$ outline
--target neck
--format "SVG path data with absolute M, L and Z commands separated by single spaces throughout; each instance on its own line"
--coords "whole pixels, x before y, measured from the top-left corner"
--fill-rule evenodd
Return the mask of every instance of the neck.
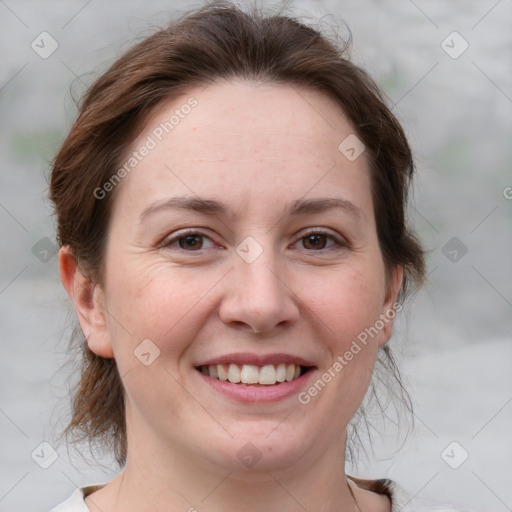
M 324 454 L 302 454 L 300 458 L 280 467 L 255 468 L 244 470 L 219 466 L 189 453 L 184 453 L 181 447 L 162 448 L 161 443 L 146 442 L 141 447 L 134 441 L 145 437 L 128 435 L 129 454 L 123 472 L 104 488 L 91 497 L 90 511 L 96 512 L 95 506 L 105 512 L 130 512 L 144 509 L 198 512 L 263 512 L 302 512 L 309 509 L 318 512 L 357 512 L 353 494 L 347 483 L 344 470 L 345 436 L 340 437 L 339 443 L 330 447 Z

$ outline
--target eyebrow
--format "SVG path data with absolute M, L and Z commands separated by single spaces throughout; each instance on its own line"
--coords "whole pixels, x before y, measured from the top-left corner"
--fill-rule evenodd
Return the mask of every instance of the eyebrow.
M 173 197 L 155 203 L 144 209 L 140 217 L 141 222 L 157 212 L 173 209 L 187 210 L 214 216 L 229 217 L 233 215 L 228 206 L 216 200 L 196 197 Z M 314 214 L 323 212 L 334 209 L 341 209 L 361 220 L 365 219 L 363 211 L 350 201 L 346 199 L 338 198 L 316 198 L 314 199 L 299 199 L 292 202 L 286 209 L 283 216 L 295 216 L 303 214 Z

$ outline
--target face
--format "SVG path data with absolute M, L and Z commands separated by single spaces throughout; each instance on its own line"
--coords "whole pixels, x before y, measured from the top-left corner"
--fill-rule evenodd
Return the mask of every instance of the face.
M 169 450 L 199 464 L 243 469 L 243 454 L 262 456 L 257 467 L 267 469 L 310 463 L 331 450 L 343 450 L 346 426 L 358 408 L 367 389 L 379 346 L 388 340 L 392 323 L 391 311 L 401 279 L 399 270 L 386 286 L 385 270 L 376 234 L 368 165 L 364 152 L 356 159 L 348 158 L 337 148 L 354 130 L 336 103 L 318 92 L 277 84 L 256 85 L 241 81 L 208 86 L 160 107 L 131 147 L 127 159 L 137 150 L 137 162 L 117 187 L 107 243 L 103 287 L 95 289 L 96 307 L 106 322 L 87 327 L 91 349 L 115 357 L 126 391 L 130 449 Z M 171 129 L 165 124 L 178 109 Z

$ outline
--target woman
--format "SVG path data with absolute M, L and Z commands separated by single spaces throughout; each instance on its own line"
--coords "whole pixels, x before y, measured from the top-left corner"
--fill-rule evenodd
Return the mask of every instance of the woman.
M 123 471 L 109 483 L 79 489 L 54 511 L 127 512 L 145 510 L 232 511 L 376 511 L 423 510 L 393 482 L 360 480 L 344 474 L 349 426 L 366 395 L 378 357 L 392 373 L 395 367 L 387 347 L 396 313 L 411 287 L 420 285 L 424 276 L 423 251 L 403 220 L 414 165 L 405 135 L 369 77 L 346 59 L 345 52 L 316 31 L 284 16 L 268 17 L 243 12 L 227 3 L 216 2 L 191 14 L 138 44 L 121 57 L 88 91 L 78 117 L 54 161 L 50 192 L 58 220 L 61 279 L 75 306 L 83 336 L 83 367 L 67 433 L 80 432 L 87 439 L 111 447 Z

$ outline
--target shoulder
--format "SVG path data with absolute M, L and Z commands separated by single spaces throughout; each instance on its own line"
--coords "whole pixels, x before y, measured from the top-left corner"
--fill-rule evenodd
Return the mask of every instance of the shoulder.
M 463 512 L 472 512 L 468 510 L 460 508 L 454 505 L 438 503 L 417 498 L 407 493 L 395 482 L 387 480 L 390 491 L 390 497 L 392 504 L 392 512 Z
M 449 505 L 436 503 L 416 498 L 408 494 L 395 482 L 389 479 L 373 480 L 365 480 L 352 477 L 348 477 L 352 480 L 361 488 L 381 494 L 387 495 L 390 499 L 392 505 L 391 512 L 473 512 L 466 509 L 459 508 Z M 52 512 L 90 512 L 85 503 L 84 498 L 88 495 L 102 487 L 105 484 L 98 484 L 79 488 L 64 502 L 49 511 Z
M 391 512 L 472 512 L 472 511 L 447 504 L 437 503 L 417 498 L 411 495 L 404 490 L 395 482 L 389 479 L 373 480 L 366 480 L 350 477 L 359 487 L 364 489 L 388 496 L 391 502 Z
M 50 512 L 91 512 L 88 508 L 85 503 L 85 497 L 95 491 L 104 486 L 104 484 L 99 484 L 95 485 L 92 485 L 76 489 L 70 497 L 65 501 L 50 510 Z

